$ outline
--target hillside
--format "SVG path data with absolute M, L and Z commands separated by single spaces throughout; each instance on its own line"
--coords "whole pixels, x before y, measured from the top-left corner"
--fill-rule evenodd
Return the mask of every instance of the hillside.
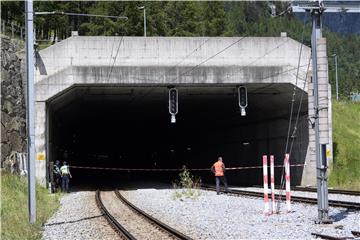
M 60 11 L 74 13 L 86 13 L 128 17 L 127 21 L 121 19 L 95 18 L 60 15 L 39 15 L 35 17 L 34 22 L 36 30 L 36 39 L 41 43 L 54 43 L 54 37 L 60 40 L 71 36 L 71 31 L 78 31 L 80 35 L 87 35 L 96 36 L 100 35 L 111 36 L 120 35 L 135 36 L 143 36 L 143 11 L 137 8 L 143 5 L 146 9 L 147 36 L 280 36 L 280 32 L 287 32 L 288 36 L 310 46 L 311 18 L 308 13 L 300 19 L 292 13 L 287 13 L 275 18 L 272 17 L 268 3 L 264 1 L 251 2 L 247 1 L 235 2 L 204 1 L 194 2 L 187 1 L 183 2 L 179 1 L 142 2 L 136 1 L 125 2 L 117 1 L 113 2 L 97 1 L 67 1 L 63 2 L 45 1 L 36 1 L 34 5 L 34 11 Z M 335 67 L 333 53 L 338 55 L 338 72 L 341 79 L 339 88 L 340 92 L 340 98 L 345 99 L 349 97 L 350 92 L 360 91 L 360 43 L 358 14 L 348 14 L 342 13 L 335 16 L 331 14 L 324 14 L 324 35 L 327 39 L 328 44 L 329 68 L 329 78 L 331 85 L 335 84 Z M 15 21 L 24 27 L 24 1 L 1 1 L 1 19 L 8 23 Z M 289 2 L 274 2 L 278 13 L 282 12 L 288 8 Z M 306 27 L 302 28 L 305 22 Z
M 360 190 L 360 103 L 356 103 L 344 102 L 345 101 L 338 102 L 334 100 L 333 103 L 333 131 L 334 153 L 334 160 L 329 180 L 329 185 L 332 187 L 344 188 L 354 190 Z

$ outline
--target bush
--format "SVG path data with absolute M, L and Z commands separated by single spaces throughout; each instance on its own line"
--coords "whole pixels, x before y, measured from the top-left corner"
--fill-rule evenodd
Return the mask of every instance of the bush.
M 191 174 L 184 166 L 183 170 L 179 175 L 180 180 L 176 180 L 173 184 L 173 186 L 175 190 L 172 195 L 173 199 L 178 199 L 183 200 L 183 198 L 188 198 L 195 199 L 200 196 L 200 191 L 199 191 L 201 184 L 201 179 L 192 175 Z

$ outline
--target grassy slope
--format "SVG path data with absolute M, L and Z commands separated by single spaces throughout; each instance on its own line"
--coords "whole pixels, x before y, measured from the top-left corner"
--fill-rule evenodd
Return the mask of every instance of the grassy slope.
M 340 188 L 344 188 L 352 190 L 360 190 L 360 103 L 340 102 L 336 102 L 334 99 L 333 104 L 333 131 L 334 153 L 334 163 L 331 172 L 329 182 L 330 186 Z
M 26 178 L 17 176 L 3 172 L 1 174 L 1 240 L 13 239 L 41 239 L 41 226 L 53 213 L 59 207 L 59 195 L 49 195 L 47 189 L 39 186 L 37 186 L 37 220 L 36 224 L 32 225 L 28 223 L 27 194 L 27 183 Z

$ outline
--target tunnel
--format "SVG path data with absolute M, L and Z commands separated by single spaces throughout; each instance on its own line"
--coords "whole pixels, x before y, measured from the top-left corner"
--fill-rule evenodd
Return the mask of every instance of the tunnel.
M 145 181 L 160 181 L 166 183 L 171 183 L 178 179 L 179 169 L 185 166 L 192 174 L 205 183 L 214 183 L 210 167 L 221 155 L 227 168 L 254 167 L 247 169 L 235 169 L 225 172 L 230 185 L 243 186 L 257 185 L 262 183 L 262 154 L 275 155 L 275 165 L 282 165 L 288 131 L 288 127 L 294 86 L 288 83 L 266 84 L 243 84 L 247 88 L 248 102 L 246 109 L 246 116 L 241 116 L 236 85 L 179 85 L 175 86 L 157 85 L 144 86 L 108 85 L 76 85 L 58 94 L 47 102 L 47 145 L 49 157 L 49 163 L 57 160 L 69 162 L 72 175 L 71 186 L 85 186 L 118 182 Z M 291 159 L 293 163 L 304 163 L 309 140 L 308 125 L 307 93 L 297 89 L 295 97 L 292 126 L 295 124 L 298 107 L 301 102 L 296 133 L 291 131 L 290 144 L 293 140 Z M 168 107 L 168 95 L 169 87 L 176 87 L 178 91 L 179 112 L 176 116 L 176 123 L 171 123 Z M 292 185 L 300 184 L 303 168 L 292 168 Z M 275 182 L 279 184 L 282 168 L 275 168 Z

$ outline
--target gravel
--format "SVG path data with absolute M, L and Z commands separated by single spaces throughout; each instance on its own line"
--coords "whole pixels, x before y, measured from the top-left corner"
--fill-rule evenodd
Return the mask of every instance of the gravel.
M 65 195 L 61 200 L 61 205 L 57 212 L 50 218 L 44 226 L 43 229 L 44 230 L 42 239 L 54 240 L 95 239 L 102 239 L 107 240 L 116 239 L 120 239 L 117 233 L 110 227 L 98 208 L 95 201 L 95 191 L 80 191 Z
M 356 196 L 340 194 L 336 194 L 330 193 L 329 195 L 328 193 L 329 199 L 330 200 L 342 201 L 351 202 L 355 202 L 360 203 L 360 196 Z M 316 192 L 296 191 L 291 190 L 291 196 L 299 196 L 304 197 L 317 198 L 317 194 Z M 263 192 L 263 188 L 251 187 L 233 187 L 229 189 L 244 190 L 258 192 Z M 275 188 L 275 193 L 279 193 L 281 191 L 276 189 Z M 285 195 L 285 190 L 284 191 L 283 189 L 282 194 Z M 271 190 L 269 187 L 269 192 L 270 194 Z
M 346 209 L 336 208 L 330 208 L 330 216 L 335 220 L 333 224 L 327 225 L 319 225 L 313 222 L 317 217 L 317 206 L 297 203 L 292 204 L 293 213 L 285 213 L 285 204 L 281 204 L 281 213 L 268 216 L 264 216 L 263 211 L 263 200 L 258 198 L 229 196 L 222 194 L 217 196 L 215 192 L 201 191 L 201 196 L 194 200 L 185 198 L 179 199 L 172 198 L 173 189 L 139 189 L 130 191 L 122 191 L 122 193 L 127 199 L 153 216 L 195 239 L 309 239 L 313 239 L 312 232 L 317 233 L 341 237 L 352 237 L 351 231 L 360 231 L 360 212 L 347 212 Z

